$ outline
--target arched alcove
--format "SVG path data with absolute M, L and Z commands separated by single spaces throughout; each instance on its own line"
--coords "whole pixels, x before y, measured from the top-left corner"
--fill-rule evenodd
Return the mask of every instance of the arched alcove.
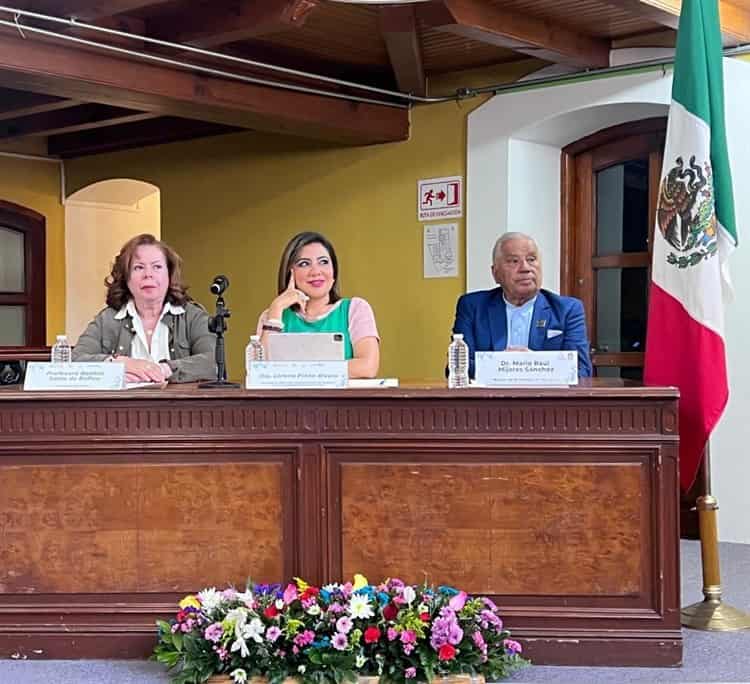
M 104 280 L 110 270 L 113 259 L 124 242 L 136 234 L 151 233 L 159 237 L 161 233 L 160 194 L 159 188 L 149 183 L 132 179 L 112 179 L 94 183 L 79 190 L 67 198 L 65 204 L 66 258 L 66 330 L 73 344 L 94 314 L 104 306 L 105 300 Z
M 630 121 L 666 115 L 671 98 L 672 72 L 657 70 L 580 81 L 499 94 L 470 114 L 468 122 L 467 167 L 467 290 L 481 289 L 493 286 L 489 268 L 492 245 L 499 235 L 509 230 L 521 230 L 535 235 L 544 256 L 544 286 L 557 291 L 560 283 L 561 147 L 596 131 Z M 726 315 L 727 357 L 730 380 L 730 402 L 711 440 L 713 488 L 722 505 L 720 531 L 722 540 L 750 543 L 750 522 L 745 514 L 746 498 L 744 483 L 750 479 L 750 464 L 744 453 L 746 415 L 750 412 L 750 399 L 746 398 L 750 380 L 750 364 L 743 348 L 749 330 L 743 301 L 750 291 L 750 251 L 740 248 L 732 257 L 731 269 L 735 290 L 739 294 Z M 736 220 L 742 241 L 742 227 L 750 222 L 750 194 L 743 191 L 750 181 L 750 152 L 746 118 L 750 103 L 750 63 L 724 58 L 725 113 L 729 155 L 733 174 Z

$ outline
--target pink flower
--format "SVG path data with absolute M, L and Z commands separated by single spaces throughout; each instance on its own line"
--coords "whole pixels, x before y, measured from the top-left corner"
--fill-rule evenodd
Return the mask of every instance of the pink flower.
M 292 603 L 297 598 L 298 594 L 297 590 L 296 585 L 289 583 L 284 591 L 283 596 L 284 603 L 288 605 Z
M 417 639 L 416 634 L 413 630 L 403 630 L 400 635 L 400 639 L 403 644 L 415 644 Z
M 223 629 L 221 623 L 214 623 L 205 629 L 204 634 L 205 639 L 214 643 L 218 643 L 220 641 L 223 634 Z
M 337 631 L 344 634 L 348 634 L 351 630 L 353 625 L 352 620 L 347 616 L 343 616 L 336 621 L 336 627 Z
M 461 610 L 464 606 L 466 602 L 467 598 L 467 593 L 464 591 L 460 591 L 459 593 L 453 596 L 450 600 L 448 605 L 452 610 L 457 612 Z
M 408 667 L 410 668 L 406 668 L 405 673 L 404 671 L 405 677 L 408 679 L 417 677 L 416 676 L 416 668 L 414 667 Z
M 315 633 L 311 630 L 306 630 L 299 634 L 294 637 L 293 641 L 297 646 L 302 647 L 306 646 L 310 644 L 314 641 L 315 637 Z
M 332 646 L 337 650 L 342 651 L 346 649 L 348 645 L 348 640 L 345 634 L 338 632 L 334 636 L 332 640 Z
M 218 656 L 221 661 L 226 661 L 229 657 L 229 652 L 223 647 L 216 647 L 215 645 L 214 649 Z
M 389 641 L 393 641 L 397 639 L 399 635 L 399 633 L 395 628 L 389 627 L 387 630 L 387 637 Z

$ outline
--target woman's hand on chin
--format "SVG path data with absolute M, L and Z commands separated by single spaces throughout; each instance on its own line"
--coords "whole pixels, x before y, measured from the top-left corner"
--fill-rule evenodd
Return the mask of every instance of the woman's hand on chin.
M 268 309 L 268 317 L 274 319 L 280 319 L 284 310 L 294 305 L 299 305 L 301 312 L 305 312 L 307 303 L 309 299 L 308 295 L 300 290 L 296 289 L 294 275 L 290 274 L 287 288 L 273 300 Z

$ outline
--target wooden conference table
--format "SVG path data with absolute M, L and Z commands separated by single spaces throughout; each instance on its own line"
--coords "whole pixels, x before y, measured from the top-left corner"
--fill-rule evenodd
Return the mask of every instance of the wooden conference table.
M 15 387 L 0 389 L 0 657 L 142 657 L 154 647 L 156 618 L 173 613 L 177 597 L 206 586 L 286 581 L 297 574 L 316 584 L 363 573 L 373 582 L 389 577 L 448 584 L 493 597 L 502 608 L 508 625 L 536 663 L 675 665 L 681 661 L 682 645 L 679 617 L 678 442 L 677 391 L 595 380 L 574 389 L 454 390 L 425 385 L 373 390 L 279 391 L 203 390 L 191 385 L 122 392 L 24 392 Z

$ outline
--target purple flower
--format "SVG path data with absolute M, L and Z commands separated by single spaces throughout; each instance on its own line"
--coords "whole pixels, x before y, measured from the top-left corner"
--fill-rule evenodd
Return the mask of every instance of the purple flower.
M 223 629 L 221 623 L 216 622 L 212 624 L 204 630 L 204 636 L 206 640 L 216 643 L 220 641 L 223 634 Z
M 416 676 L 416 668 L 414 667 L 410 667 L 406 669 L 404 673 L 406 679 L 415 678 Z
M 279 627 L 275 625 L 271 625 L 266 631 L 266 638 L 269 642 L 274 643 L 278 639 L 281 634 L 281 631 Z
M 506 639 L 502 642 L 507 651 L 511 654 L 518 654 L 522 652 L 522 648 L 521 644 L 516 641 L 510 639 Z
M 338 631 L 334 636 L 332 641 L 332 645 L 334 649 L 341 651 L 345 650 L 348 645 L 348 640 L 346 635 Z
M 453 611 L 443 608 L 441 612 L 440 616 L 436 618 L 433 624 L 430 642 L 433 649 L 437 651 L 446 644 L 457 645 L 462 641 L 464 635 L 463 630 L 458 623 L 455 613 Z

